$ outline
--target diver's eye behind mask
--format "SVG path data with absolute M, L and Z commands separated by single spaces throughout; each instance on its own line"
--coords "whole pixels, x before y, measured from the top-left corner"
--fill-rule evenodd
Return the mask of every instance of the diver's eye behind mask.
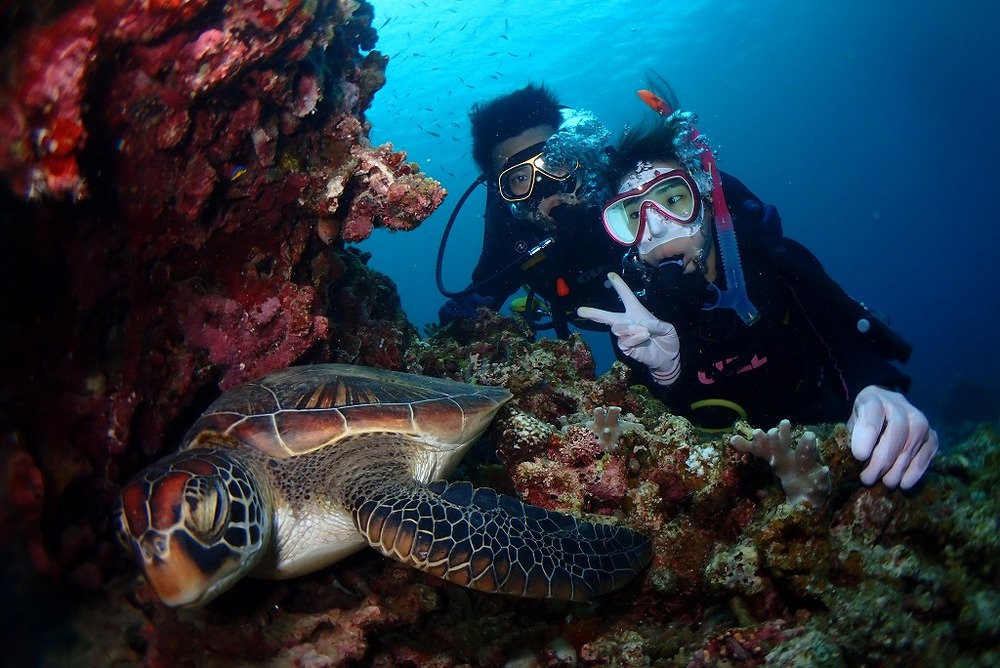
M 506 167 L 498 176 L 498 186 L 501 197 L 508 202 L 519 202 L 531 197 L 537 185 L 548 182 L 554 185 L 568 180 L 579 165 L 575 164 L 570 168 L 563 165 L 557 165 L 547 162 L 544 153 L 544 142 L 529 147 L 513 155 L 507 162 L 510 166 Z
M 643 184 L 617 195 L 605 204 L 602 214 L 603 223 L 609 235 L 616 241 L 626 246 L 636 245 L 643 236 L 648 216 L 658 214 L 671 222 L 682 225 L 690 225 L 698 221 L 701 208 L 701 196 L 693 180 L 687 172 L 675 169 L 658 174 Z

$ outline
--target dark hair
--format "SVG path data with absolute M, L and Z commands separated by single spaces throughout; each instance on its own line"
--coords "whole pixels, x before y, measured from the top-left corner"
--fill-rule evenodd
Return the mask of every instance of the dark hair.
M 669 123 L 660 116 L 652 127 L 647 123 L 626 129 L 610 153 L 606 176 L 611 184 L 617 185 L 624 175 L 634 170 L 638 162 L 648 162 L 670 160 L 679 161 L 674 141 L 677 136 L 678 127 L 676 123 Z
M 484 173 L 492 173 L 492 154 L 495 147 L 505 140 L 518 135 L 530 128 L 542 125 L 546 125 L 558 128 L 562 119 L 559 103 L 552 92 L 543 85 L 530 84 L 522 88 L 484 103 L 476 103 L 469 113 L 472 132 L 472 150 L 474 161 Z

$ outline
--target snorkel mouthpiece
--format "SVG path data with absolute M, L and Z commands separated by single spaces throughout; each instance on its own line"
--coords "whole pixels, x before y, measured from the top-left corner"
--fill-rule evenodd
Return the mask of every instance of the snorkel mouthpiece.
M 711 180 L 713 210 L 727 288 L 719 291 L 717 304 L 705 308 L 723 307 L 733 309 L 748 327 L 759 319 L 759 313 L 748 298 L 731 215 L 725 200 L 720 175 L 711 149 L 694 124 L 694 115 L 672 110 L 669 104 L 650 90 L 641 90 L 636 93 L 652 110 L 668 119 L 677 114 L 681 115 L 680 122 L 688 126 L 687 132 L 682 132 L 680 139 L 695 149 L 700 156 L 701 166 Z M 678 153 L 684 158 L 684 151 L 679 147 Z

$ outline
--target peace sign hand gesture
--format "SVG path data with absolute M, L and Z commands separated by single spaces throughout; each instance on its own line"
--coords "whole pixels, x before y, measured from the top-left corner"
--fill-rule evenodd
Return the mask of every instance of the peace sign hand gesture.
M 676 381 L 680 374 L 679 338 L 673 325 L 658 319 L 642 304 L 622 278 L 617 273 L 609 273 L 608 277 L 624 306 L 625 311 L 621 313 L 581 306 L 577 311 L 579 317 L 610 326 L 612 332 L 617 338 L 618 346 L 624 354 L 648 367 L 654 380 L 660 385 L 669 386 Z

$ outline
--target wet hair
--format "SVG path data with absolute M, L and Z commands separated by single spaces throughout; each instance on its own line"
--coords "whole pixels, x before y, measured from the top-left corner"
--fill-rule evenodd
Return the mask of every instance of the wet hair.
M 695 120 L 692 113 L 676 112 L 667 118 L 657 115 L 654 120 L 626 129 L 611 151 L 602 176 L 613 192 L 617 192 L 620 183 L 629 175 L 633 173 L 640 162 L 670 161 L 676 162 L 691 175 L 703 196 L 708 196 L 712 190 L 712 178 L 701 164 L 701 152 L 706 146 L 691 140 Z
M 543 85 L 530 84 L 522 88 L 484 103 L 476 103 L 469 113 L 472 131 L 472 151 L 474 160 L 483 173 L 493 173 L 492 156 L 495 147 L 502 142 L 521 133 L 530 128 L 546 124 L 556 130 L 562 121 L 561 106 L 552 92 Z
M 648 122 L 626 129 L 610 152 L 606 175 L 609 181 L 616 188 L 626 175 L 634 171 L 638 162 L 669 161 L 681 162 L 674 144 L 679 132 L 678 124 L 658 116 L 652 124 Z
M 702 168 L 700 153 L 704 146 L 691 141 L 695 119 L 694 115 L 680 110 L 679 100 L 665 79 L 654 72 L 648 72 L 647 77 L 648 88 L 666 102 L 674 112 L 667 118 L 656 112 L 651 119 L 648 115 L 641 124 L 627 128 L 611 150 L 604 175 L 612 190 L 616 191 L 622 180 L 636 169 L 639 162 L 671 161 L 676 162 L 692 175 L 704 196 L 711 191 L 712 179 Z

